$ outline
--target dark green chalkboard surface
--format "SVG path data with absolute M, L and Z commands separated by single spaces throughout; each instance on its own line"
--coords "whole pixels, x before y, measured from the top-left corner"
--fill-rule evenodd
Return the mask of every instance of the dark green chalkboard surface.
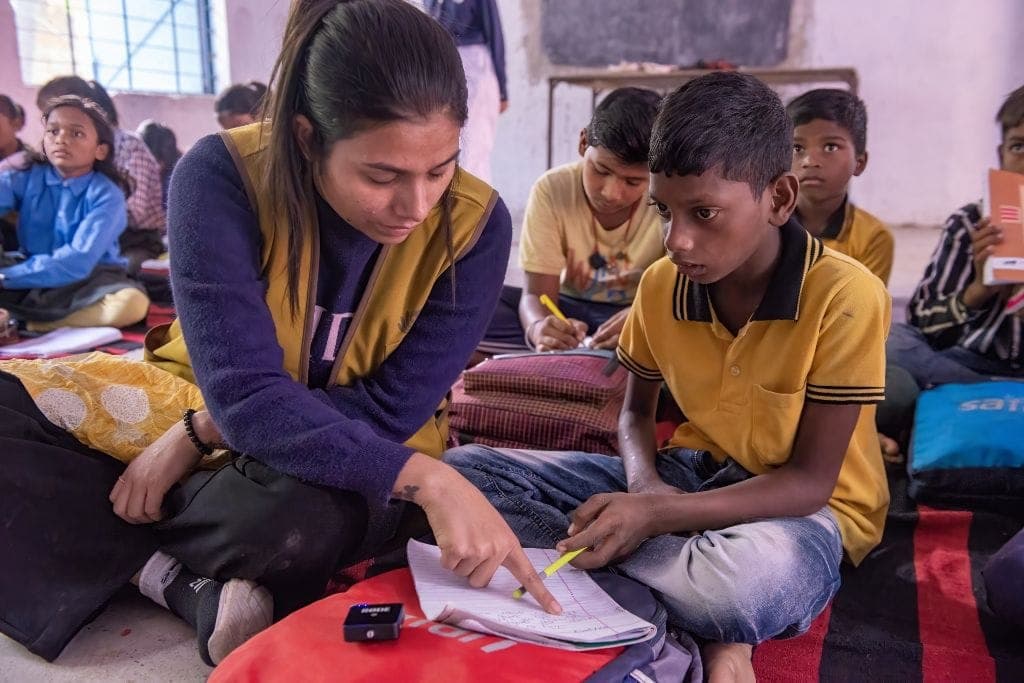
M 688 67 L 699 60 L 725 59 L 746 66 L 775 66 L 786 58 L 792 0 L 542 0 L 542 45 L 552 64 L 578 66 L 603 66 L 624 61 L 647 61 Z

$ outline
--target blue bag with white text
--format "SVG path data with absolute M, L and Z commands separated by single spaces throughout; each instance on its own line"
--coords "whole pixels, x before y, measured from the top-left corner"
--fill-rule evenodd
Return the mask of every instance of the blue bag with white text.
M 1024 382 L 1006 381 L 943 385 L 921 393 L 918 401 L 908 464 L 910 495 L 919 502 L 940 506 L 995 509 L 1016 514 L 1024 513 Z

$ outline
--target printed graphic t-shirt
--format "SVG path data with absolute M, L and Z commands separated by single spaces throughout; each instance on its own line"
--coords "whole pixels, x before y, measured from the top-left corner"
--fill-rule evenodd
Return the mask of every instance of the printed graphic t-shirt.
M 648 205 L 645 195 L 629 220 L 609 231 L 596 222 L 587 202 L 582 182 L 583 162 L 579 161 L 549 170 L 532 186 L 520 239 L 519 265 L 525 272 L 561 276 L 561 294 L 588 301 L 630 304 L 634 298 L 640 278 L 645 269 L 664 254 L 662 221 L 654 208 Z

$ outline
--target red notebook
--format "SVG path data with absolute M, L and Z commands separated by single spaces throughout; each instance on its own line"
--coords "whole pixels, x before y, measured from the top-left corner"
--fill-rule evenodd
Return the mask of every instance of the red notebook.
M 1024 175 L 1001 170 L 989 170 L 988 175 L 988 205 L 992 223 L 1003 227 L 1004 242 L 996 247 L 994 253 L 986 261 L 983 275 L 985 284 L 990 285 L 1024 283 Z

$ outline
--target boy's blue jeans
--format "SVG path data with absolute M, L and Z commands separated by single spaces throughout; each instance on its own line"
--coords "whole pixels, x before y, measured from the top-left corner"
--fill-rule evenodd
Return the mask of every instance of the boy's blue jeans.
M 887 364 L 901 367 L 908 371 L 922 388 L 930 386 L 951 383 L 972 383 L 1000 379 L 1024 379 L 1024 368 L 1014 368 L 1010 362 L 986 357 L 960 346 L 954 346 L 940 350 L 934 349 L 921 331 L 917 328 L 905 323 L 897 323 L 892 326 L 886 345 Z
M 810 516 L 761 520 L 687 536 L 663 535 L 649 539 L 616 568 L 654 589 L 669 612 L 671 624 L 708 641 L 756 643 L 776 636 L 794 636 L 806 630 L 839 589 L 842 544 L 837 522 L 827 507 Z M 620 458 L 579 452 L 518 451 L 471 445 L 448 451 L 443 458 L 479 488 L 506 520 L 525 547 L 551 547 L 566 536 L 570 513 L 594 494 L 625 491 L 627 484 Z M 719 465 L 705 450 L 675 449 L 659 454 L 657 470 L 666 483 L 687 492 L 717 488 L 750 478 L 751 474 L 731 460 Z

